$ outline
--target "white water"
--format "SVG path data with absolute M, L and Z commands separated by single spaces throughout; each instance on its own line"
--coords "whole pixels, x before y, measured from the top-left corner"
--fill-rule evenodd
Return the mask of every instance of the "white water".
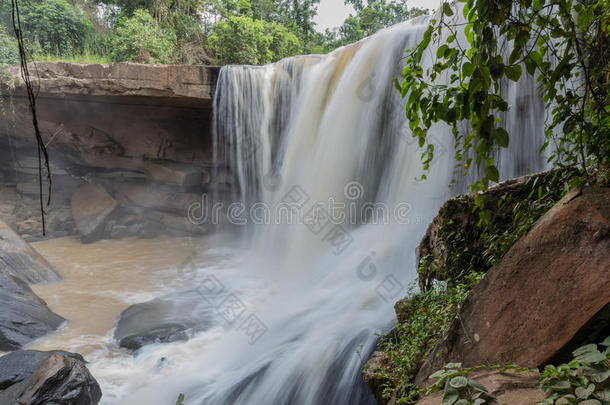
M 241 193 L 233 195 L 247 206 L 270 212 L 270 221 L 241 227 L 248 230 L 243 253 L 233 263 L 214 273 L 228 291 L 236 294 L 245 307 L 245 313 L 233 324 L 199 334 L 188 342 L 146 347 L 134 360 L 117 362 L 113 369 L 105 368 L 103 379 L 120 376 L 121 385 L 108 384 L 103 403 L 172 405 L 179 393 L 185 393 L 185 404 L 374 404 L 359 374 L 367 355 L 374 349 L 377 336 L 391 327 L 394 319 L 393 303 L 408 293 L 407 288 L 416 277 L 415 250 L 427 225 L 445 199 L 461 189 L 448 189 L 454 168 L 451 131 L 439 124 L 430 132 L 438 154 L 426 181 L 414 180 L 422 174 L 419 149 L 408 133 L 402 101 L 390 81 L 399 74 L 405 49 L 415 46 L 426 25 L 407 22 L 353 45 L 324 56 L 295 57 L 264 67 L 226 67 L 221 70 L 215 103 L 216 159 L 229 165 L 237 177 Z M 543 114 L 531 79 L 507 86 L 506 94 L 514 109 L 504 118 L 512 137 L 510 147 L 498 156 L 503 179 L 544 168 L 544 161 L 537 153 L 542 142 Z M 334 221 L 318 231 L 302 221 L 316 203 L 335 204 Z M 253 342 L 240 323 L 253 313 L 267 330 Z M 280 210 L 287 197 L 306 197 L 301 210 Z M 369 203 L 377 203 L 376 214 L 371 214 Z M 160 358 L 166 357 L 165 366 L 159 367 Z M 214 270 L 202 269 L 202 274 L 209 274 Z

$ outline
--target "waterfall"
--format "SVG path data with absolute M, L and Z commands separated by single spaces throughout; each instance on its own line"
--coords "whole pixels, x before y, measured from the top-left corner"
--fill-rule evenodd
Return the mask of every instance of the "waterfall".
M 188 356 L 189 363 L 175 369 L 173 377 L 150 381 L 137 389 L 126 403 L 170 404 L 181 391 L 186 395 L 185 404 L 375 404 L 359 374 L 379 335 L 393 326 L 393 302 L 407 295 L 416 275 L 415 250 L 428 224 L 448 196 L 463 191 L 468 178 L 450 189 L 454 169 L 453 138 L 449 126 L 437 123 L 428 135 L 437 152 L 426 181 L 416 179 L 422 174 L 421 150 L 409 132 L 402 99 L 393 87 L 392 78 L 400 75 L 405 50 L 416 46 L 429 20 L 425 17 L 384 30 L 371 37 L 326 55 L 294 57 L 264 67 L 228 66 L 221 69 L 214 105 L 214 140 L 216 164 L 231 169 L 238 189 L 231 199 L 243 205 L 240 226 L 252 235 L 246 242 L 250 253 L 239 272 L 239 280 L 255 280 L 260 284 L 255 299 L 247 300 L 247 312 L 255 315 L 254 324 L 242 323 Z M 538 152 L 543 140 L 544 111 L 533 80 L 526 78 L 517 83 L 505 83 L 507 97 L 513 108 L 502 118 L 512 136 L 510 147 L 500 152 L 497 158 L 503 179 L 546 167 Z M 243 291 L 236 283 L 227 289 Z

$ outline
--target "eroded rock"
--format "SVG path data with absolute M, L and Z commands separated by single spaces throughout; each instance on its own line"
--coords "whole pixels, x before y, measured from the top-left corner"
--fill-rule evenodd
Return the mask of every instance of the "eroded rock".
M 0 274 L 7 276 L 16 276 L 28 283 L 52 282 L 61 279 L 50 264 L 4 222 L 0 221 Z
M 208 329 L 216 324 L 214 316 L 214 307 L 198 292 L 195 290 L 170 294 L 143 303 L 132 305 L 121 314 L 114 336 L 120 346 L 132 350 L 137 350 L 146 344 L 161 343 L 167 343 L 176 341 L 187 340 L 191 334 Z
M 466 367 L 484 364 L 516 363 L 522 366 L 535 367 L 560 360 L 581 344 L 593 342 L 609 334 L 610 324 L 610 188 L 586 188 L 570 192 L 535 223 L 529 233 L 520 239 L 498 263 L 490 269 L 485 278 L 471 291 L 450 331 L 447 339 L 436 346 L 419 371 L 415 382 L 420 386 L 425 384 L 429 375 L 447 362 L 460 362 Z
M 46 352 L 30 350 L 19 350 L 0 357 L 0 404 L 36 405 L 96 405 L 100 400 L 102 395 L 100 387 L 95 379 L 86 368 L 84 359 L 80 355 L 63 351 L 54 351 Z
M 73 196 L 71 204 L 72 214 L 78 230 L 82 237 L 83 241 L 90 242 L 100 238 L 106 222 L 108 218 L 115 210 L 118 206 L 118 202 L 101 186 L 94 184 L 90 184 L 77 189 Z

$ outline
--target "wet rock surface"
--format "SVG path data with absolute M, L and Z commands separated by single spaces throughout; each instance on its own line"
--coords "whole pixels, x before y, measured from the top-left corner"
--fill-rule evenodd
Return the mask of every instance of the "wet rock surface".
M 192 334 L 209 329 L 216 324 L 213 307 L 199 292 L 194 290 L 169 294 L 146 302 L 133 305 L 128 308 L 121 314 L 114 336 L 120 346 L 132 350 L 137 350 L 145 345 L 156 343 L 166 343 L 187 340 Z
M 54 351 L 46 352 L 30 350 L 19 350 L 0 357 L 0 404 L 41 405 L 96 405 L 100 400 L 102 395 L 101 390 L 97 382 L 87 369 L 84 359 L 80 355 L 63 351 Z
M 31 128 L 31 116 L 18 70 L 8 67 L 0 80 L 0 88 L 12 107 L 11 124 L 0 128 L 0 160 L 7 162 L 0 170 L 0 217 L 29 241 L 53 237 L 80 235 L 85 241 L 113 238 L 198 235 L 209 231 L 210 226 L 200 226 L 189 221 L 184 203 L 198 200 L 201 206 L 201 196 L 215 190 L 227 188 L 232 176 L 212 176 L 212 173 L 223 173 L 224 166 L 212 160 L 212 138 L 210 133 L 212 100 L 219 68 L 204 66 L 143 65 L 128 63 L 97 65 L 62 63 L 37 63 L 37 72 L 40 79 L 40 92 L 37 101 L 38 120 L 42 132 L 48 135 L 48 145 L 53 183 L 51 206 L 47 207 L 46 233 L 43 237 L 39 197 L 37 150 Z M 89 221 L 89 225 L 83 225 L 83 219 L 74 217 L 71 202 L 80 187 L 92 183 L 102 186 L 111 197 L 119 202 L 119 218 L 107 216 L 105 220 Z M 140 216 L 139 224 L 123 222 L 122 217 Z M 43 187 L 43 198 L 47 201 L 46 183 Z M 90 205 L 98 206 L 105 198 Z
M 18 349 L 34 340 L 55 330 L 63 323 L 64 319 L 50 310 L 45 302 L 36 295 L 25 282 L 15 276 L 0 274 L 0 318 L 0 350 L 7 351 Z
M 536 367 L 568 358 L 571 351 L 582 344 L 594 342 L 608 335 L 610 329 L 610 188 L 585 188 L 571 191 L 550 210 L 537 221 L 527 235 L 521 238 L 470 293 L 450 331 L 447 339 L 436 346 L 419 371 L 416 380 L 417 385 L 425 385 L 430 374 L 449 362 L 460 362 L 466 367 L 484 364 L 498 364 L 513 363 L 528 367 Z
M 29 283 L 50 282 L 59 280 L 59 276 L 48 262 L 4 222 L 0 221 L 0 275 L 20 277 L 23 281 Z
M 74 194 L 71 201 L 72 213 L 78 230 L 82 237 L 82 241 L 89 242 L 102 238 L 104 226 L 107 220 L 118 207 L 118 203 L 102 186 L 95 184 L 89 184 L 78 189 Z
M 0 350 L 7 351 L 18 349 L 36 339 L 55 330 L 63 323 L 64 319 L 50 310 L 45 302 L 32 291 L 28 284 L 59 281 L 59 276 L 47 261 L 35 251 L 7 225 L 0 221 Z

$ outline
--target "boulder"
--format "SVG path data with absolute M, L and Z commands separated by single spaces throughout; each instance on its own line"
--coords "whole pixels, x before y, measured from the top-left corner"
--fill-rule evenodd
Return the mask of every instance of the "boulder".
M 484 387 L 488 392 L 486 404 L 495 405 L 503 404 L 518 405 L 531 405 L 543 401 L 546 395 L 539 389 L 539 373 L 532 371 L 502 370 L 492 370 L 487 369 L 473 372 L 467 375 L 467 379 L 476 381 Z M 416 405 L 438 405 L 442 403 L 443 392 L 439 391 L 418 401 Z
M 36 296 L 27 284 L 18 277 L 0 273 L 0 318 L 0 351 L 16 350 L 38 338 L 56 330 L 65 320 L 60 316 L 51 311 L 43 300 Z
M 111 196 L 106 191 L 103 187 L 95 184 L 90 184 L 81 187 L 73 194 L 71 203 L 72 213 L 77 228 L 82 237 L 83 241 L 90 242 L 100 238 L 105 225 L 105 223 L 118 206 L 118 202 Z
M 424 290 L 431 290 L 435 279 L 452 283 L 460 282 L 465 269 L 474 268 L 482 272 L 488 270 L 492 264 L 485 256 L 485 252 L 488 247 L 484 242 L 484 228 L 476 225 L 480 219 L 475 203 L 475 198 L 470 194 L 462 194 L 447 200 L 440 209 L 438 214 L 430 224 L 416 252 L 420 287 Z M 545 211 L 539 207 L 558 201 L 562 197 L 565 183 L 573 176 L 573 171 L 566 169 L 538 173 L 504 181 L 491 187 L 479 195 L 483 207 L 489 214 L 490 220 L 485 228 L 498 235 L 514 235 L 520 231 L 519 224 L 515 224 L 515 213 L 522 207 L 528 207 L 527 215 L 533 221 L 539 218 Z M 538 189 L 546 190 L 544 198 L 539 199 Z
M 38 405 L 96 405 L 100 400 L 102 395 L 100 387 L 95 379 L 86 368 L 84 359 L 80 355 L 62 351 L 54 351 L 46 352 L 30 350 L 19 350 L 0 357 L 0 404 Z
M 34 283 L 58 281 L 60 278 L 51 265 L 26 242 L 6 224 L 0 220 L 0 275 L 11 276 L 16 276 L 28 283 Z
M 383 397 L 383 392 L 385 387 L 390 381 L 391 368 L 388 365 L 388 356 L 383 351 L 374 351 L 362 371 L 362 376 L 365 383 L 371 390 L 378 404 L 385 404 L 389 402 Z
M 121 313 L 114 335 L 120 346 L 132 350 L 137 350 L 147 344 L 172 342 L 186 340 L 194 333 L 206 330 L 215 325 L 214 308 L 198 291 L 194 290 L 169 294 L 146 302 L 133 305 Z
M 484 364 L 514 363 L 527 367 L 537 367 L 570 359 L 570 351 L 583 344 L 597 341 L 610 333 L 610 192 L 610 188 L 586 188 L 571 191 L 535 223 L 529 233 L 516 242 L 504 257 L 488 271 L 485 277 L 470 293 L 452 326 L 446 339 L 437 345 L 417 373 L 416 382 L 419 386 L 425 385 L 430 374 L 449 362 L 460 362 L 466 367 Z
M 201 205 L 204 197 L 200 194 L 179 192 L 167 187 L 158 186 L 146 184 L 130 183 L 120 183 L 113 185 L 113 191 L 116 191 L 117 197 L 122 203 L 134 205 L 155 210 L 172 212 L 179 215 L 186 216 L 190 207 L 194 204 Z

